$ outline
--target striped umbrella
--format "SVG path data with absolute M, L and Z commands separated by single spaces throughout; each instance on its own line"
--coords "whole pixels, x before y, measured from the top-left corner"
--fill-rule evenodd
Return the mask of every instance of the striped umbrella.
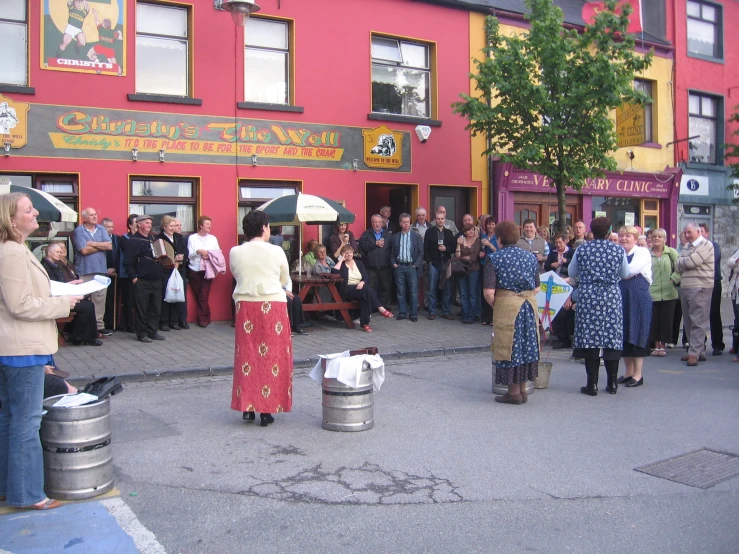
M 263 211 L 269 215 L 270 225 L 298 225 L 301 223 L 318 224 L 337 223 L 354 223 L 355 215 L 336 202 L 322 197 L 308 194 L 296 193 L 298 194 L 284 196 L 273 199 L 261 205 L 257 209 Z
M 0 186 L 0 195 L 16 192 L 24 193 L 29 196 L 35 209 L 39 212 L 38 220 L 46 222 L 63 222 L 78 223 L 78 214 L 58 199 L 44 191 L 19 185 L 15 185 L 8 183 L 2 183 Z

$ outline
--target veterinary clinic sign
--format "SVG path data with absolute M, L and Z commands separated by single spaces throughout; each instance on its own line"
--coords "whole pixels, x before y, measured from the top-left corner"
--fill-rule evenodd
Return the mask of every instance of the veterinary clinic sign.
M 294 122 L 241 119 L 161 113 L 45 105 L 32 105 L 29 114 L 29 144 L 20 151 L 20 155 L 51 157 L 72 155 L 85 158 L 131 160 L 131 149 L 138 149 L 138 161 L 156 161 L 160 151 L 164 149 L 167 162 L 263 165 L 352 169 L 353 159 L 364 159 L 365 130 L 353 127 L 332 126 Z M 378 156 L 393 160 L 390 164 L 366 165 L 371 168 L 410 172 L 410 139 L 403 140 L 408 133 L 395 132 L 383 126 L 383 134 L 391 136 L 395 145 L 389 145 Z

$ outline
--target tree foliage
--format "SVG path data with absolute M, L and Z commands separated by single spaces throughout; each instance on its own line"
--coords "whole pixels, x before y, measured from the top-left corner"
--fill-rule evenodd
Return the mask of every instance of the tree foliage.
M 487 155 L 494 154 L 520 168 L 530 168 L 552 180 L 550 185 L 557 188 L 560 230 L 565 228 L 565 194 L 567 187 L 580 191 L 587 178 L 602 176 L 605 170 L 616 170 L 616 163 L 610 154 L 618 148 L 615 125 L 610 116 L 612 110 L 624 103 L 647 104 L 649 97 L 633 89 L 633 78 L 652 64 L 652 52 L 642 56 L 634 51 L 635 39 L 626 33 L 631 7 L 617 8 L 618 0 L 605 0 L 605 10 L 598 13 L 593 23 L 580 30 L 563 28 L 563 12 L 549 0 L 528 0 L 530 29 L 525 34 L 502 36 L 498 20 L 491 16 L 486 19 L 487 43 L 484 60 L 475 60 L 477 71 L 470 76 L 481 96 L 461 95 L 464 100 L 453 104 L 454 111 L 468 119 L 467 129 L 488 139 Z
M 735 141 L 724 145 L 725 161 L 734 160 L 733 163 L 729 163 L 727 164 L 731 171 L 731 176 L 735 178 L 739 179 L 739 127 L 733 131 L 732 136 L 735 137 Z M 728 121 L 739 124 L 739 105 L 734 107 L 735 111 Z M 739 189 L 739 184 L 729 184 L 727 189 L 732 190 L 736 193 Z M 734 198 L 734 203 L 739 203 L 739 198 Z

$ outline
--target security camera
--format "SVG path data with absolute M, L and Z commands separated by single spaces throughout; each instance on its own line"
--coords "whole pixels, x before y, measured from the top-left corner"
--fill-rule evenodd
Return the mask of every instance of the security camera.
M 423 125 L 418 125 L 415 129 L 417 136 L 421 143 L 425 143 L 430 136 L 431 132 L 431 127 Z

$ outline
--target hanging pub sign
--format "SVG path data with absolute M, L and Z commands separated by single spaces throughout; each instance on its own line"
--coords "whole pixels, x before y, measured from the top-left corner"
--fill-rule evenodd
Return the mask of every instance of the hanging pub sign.
M 125 52 L 126 0 L 47 0 L 43 2 L 44 8 L 41 31 L 41 65 L 42 69 L 122 76 L 125 75 Z
M 351 127 L 297 122 L 264 120 L 67 106 L 32 104 L 23 113 L 29 115 L 16 115 L 17 122 L 8 116 L 7 121 L 16 125 L 14 135 L 28 137 L 27 143 L 17 154 L 21 156 L 48 157 L 67 157 L 131 161 L 134 148 L 138 161 L 159 161 L 162 150 L 168 162 L 232 164 L 347 169 L 365 169 L 407 172 L 411 171 L 411 149 L 410 132 L 393 131 L 385 126 L 372 130 Z M 0 95 L 0 104 L 5 102 L 17 112 L 20 104 Z M 366 166 L 358 163 L 364 158 Z M 366 144 L 373 144 L 368 152 Z
M 30 105 L 29 103 L 17 102 L 0 94 L 0 141 L 3 144 L 9 143 L 11 148 L 21 148 L 27 144 L 27 117 Z
M 645 129 L 645 114 L 643 106 L 631 104 L 624 104 L 616 108 L 616 126 L 618 146 L 619 148 L 644 144 L 646 140 Z

